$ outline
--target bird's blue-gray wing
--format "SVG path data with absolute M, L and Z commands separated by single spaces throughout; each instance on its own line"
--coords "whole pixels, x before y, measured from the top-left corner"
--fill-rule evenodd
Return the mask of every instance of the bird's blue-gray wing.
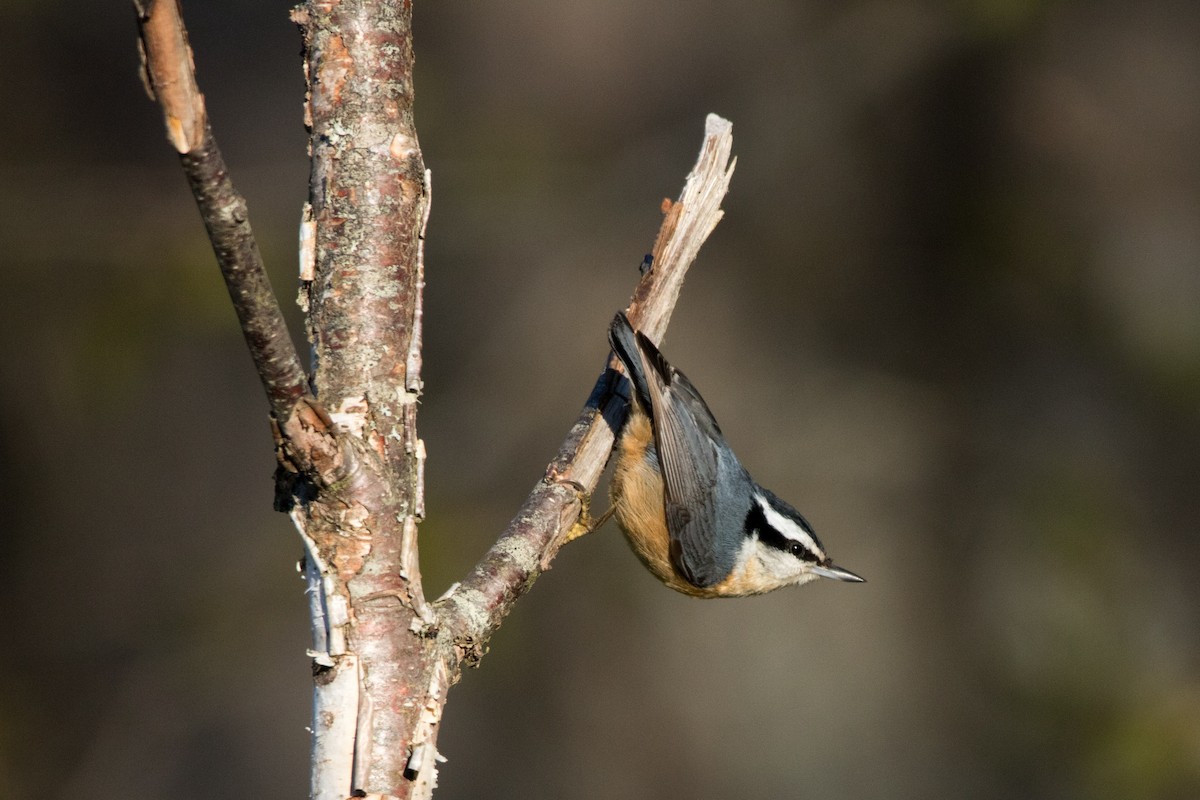
M 675 567 L 684 578 L 697 587 L 710 587 L 727 577 L 732 568 L 736 551 L 718 546 L 721 529 L 718 486 L 720 466 L 717 448 L 722 442 L 719 427 L 699 393 L 683 374 L 669 365 L 650 341 L 638 332 L 638 344 L 648 385 L 656 444 L 664 482 L 664 504 L 670 540 L 670 556 Z

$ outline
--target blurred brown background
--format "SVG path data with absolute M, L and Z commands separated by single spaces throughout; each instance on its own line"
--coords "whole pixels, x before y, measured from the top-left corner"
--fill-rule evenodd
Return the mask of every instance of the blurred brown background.
M 473 563 L 534 483 L 585 398 L 605 354 L 605 324 L 626 300 L 657 227 L 659 199 L 677 195 L 711 110 L 732 119 L 739 163 L 723 221 L 692 272 L 664 349 L 698 384 L 751 471 L 809 515 L 836 559 L 870 579 L 866 586 L 823 584 L 742 601 L 693 601 L 665 590 L 641 570 L 614 528 L 567 548 L 493 641 L 491 655 L 452 692 L 442 736 L 442 798 L 1200 798 L 1200 491 L 1200 6 L 1190 0 L 883 2 L 576 2 L 517 0 L 507 3 L 417 3 L 417 120 L 435 191 L 429 235 L 423 435 L 429 445 L 429 518 L 421 530 L 427 587 L 436 595 Z M 0 33 L 0 260 L 2 521 L 0 584 L 7 656 L 0 662 L 0 797 L 297 797 L 306 793 L 309 681 L 298 540 L 285 518 L 270 511 L 273 460 L 264 402 L 178 164 L 136 76 L 133 17 L 127 3 L 8 0 Z M 283 2 L 185 1 L 202 89 L 288 311 L 295 315 L 295 240 L 307 175 L 298 38 Z

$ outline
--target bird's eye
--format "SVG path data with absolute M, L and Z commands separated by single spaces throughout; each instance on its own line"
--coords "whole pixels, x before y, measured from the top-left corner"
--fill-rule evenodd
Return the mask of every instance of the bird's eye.
M 791 543 L 789 550 L 792 555 L 798 558 L 802 557 L 804 553 L 804 547 L 799 543 Z

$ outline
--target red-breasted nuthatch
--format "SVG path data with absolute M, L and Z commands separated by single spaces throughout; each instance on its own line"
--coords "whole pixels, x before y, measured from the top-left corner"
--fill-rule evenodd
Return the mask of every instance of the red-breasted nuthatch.
M 618 313 L 608 332 L 612 348 L 625 367 L 632 385 L 630 412 L 620 438 L 610 493 L 617 522 L 644 565 L 668 587 L 692 596 L 708 598 L 760 594 L 788 585 L 805 583 L 820 577 L 861 583 L 864 579 L 831 563 L 811 526 L 793 507 L 753 481 L 726 442 L 714 418 L 698 391 L 683 374 L 671 366 L 645 334 L 635 332 L 625 314 Z

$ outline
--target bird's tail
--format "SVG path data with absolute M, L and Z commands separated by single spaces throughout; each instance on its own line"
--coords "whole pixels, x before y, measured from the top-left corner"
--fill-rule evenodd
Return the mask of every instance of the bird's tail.
M 652 413 L 651 408 L 650 390 L 645 371 L 645 362 L 643 358 L 643 347 L 648 346 L 657 353 L 647 338 L 636 333 L 624 312 L 618 312 L 611 323 L 609 330 L 609 341 L 614 352 L 624 365 L 628 374 L 638 401 L 647 414 Z

